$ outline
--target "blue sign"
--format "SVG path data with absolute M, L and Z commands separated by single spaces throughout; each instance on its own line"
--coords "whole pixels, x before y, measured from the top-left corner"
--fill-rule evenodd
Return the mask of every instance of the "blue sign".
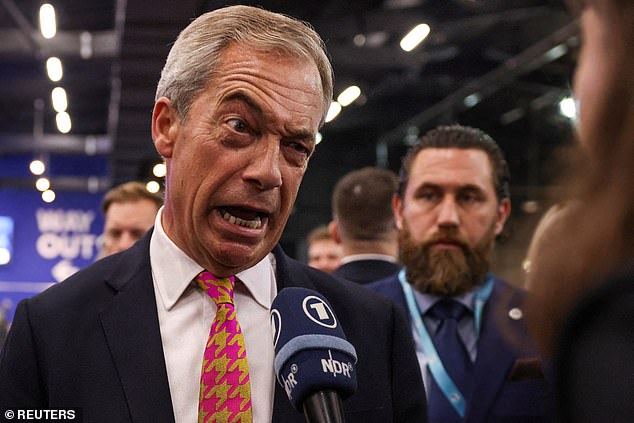
M 59 282 L 96 260 L 99 249 L 103 223 L 100 205 L 103 195 L 80 192 L 57 192 L 56 200 L 50 204 L 43 202 L 39 192 L 29 190 L 7 189 L 0 189 L 0 316 L 11 321 L 16 303 L 24 298 L 30 297 Z

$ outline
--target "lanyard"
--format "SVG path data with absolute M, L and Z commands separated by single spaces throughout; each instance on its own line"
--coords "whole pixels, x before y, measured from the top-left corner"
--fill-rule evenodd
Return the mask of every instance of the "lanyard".
M 398 275 L 398 278 L 404 292 L 408 308 L 414 327 L 419 336 L 420 341 L 416 339 L 416 342 L 420 342 L 423 351 L 428 361 L 428 368 L 443 393 L 460 416 L 464 417 L 466 406 L 466 401 L 464 397 L 448 374 L 439 357 L 436 349 L 425 325 L 423 321 L 411 287 L 406 278 L 405 269 L 401 269 Z M 482 314 L 484 306 L 491 294 L 493 287 L 493 276 L 489 274 L 485 283 L 477 291 L 475 297 L 474 313 L 475 331 L 477 337 L 480 334 Z

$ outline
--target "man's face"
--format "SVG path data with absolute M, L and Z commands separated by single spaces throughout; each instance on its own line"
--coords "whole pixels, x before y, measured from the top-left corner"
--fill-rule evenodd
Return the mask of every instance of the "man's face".
M 311 243 L 308 249 L 308 265 L 326 272 L 332 272 L 339 267 L 341 258 L 343 254 L 341 245 L 331 239 L 324 239 L 320 240 L 317 240 Z
M 510 212 L 510 204 L 507 198 L 498 203 L 495 191 L 491 164 L 486 153 L 478 149 L 428 148 L 420 151 L 411 166 L 408 184 L 402 199 L 395 196 L 393 205 L 400 239 L 401 258 L 407 269 L 408 278 L 419 290 L 440 295 L 456 295 L 466 291 L 482 281 L 483 276 L 488 270 L 491 252 L 495 237 L 500 233 Z
M 273 54 L 256 53 L 240 44 L 234 44 L 226 49 L 213 79 L 194 101 L 185 120 L 180 120 L 166 98 L 159 99 L 155 106 L 153 118 L 153 137 L 158 151 L 166 160 L 167 168 L 165 205 L 162 222 L 168 236 L 195 261 L 220 277 L 234 274 L 255 264 L 271 251 L 280 238 L 314 147 L 314 139 L 324 112 L 320 77 L 315 64 L 310 61 Z
M 124 250 L 130 247 L 149 229 L 153 226 L 158 208 L 153 201 L 145 199 L 141 199 L 133 202 L 115 202 L 110 205 L 105 216 L 103 240 L 102 256 L 110 255 Z

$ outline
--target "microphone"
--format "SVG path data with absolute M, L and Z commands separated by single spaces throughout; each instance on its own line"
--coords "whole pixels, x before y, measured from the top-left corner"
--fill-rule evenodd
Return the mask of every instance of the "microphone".
M 295 409 L 304 413 L 308 423 L 344 423 L 342 400 L 354 393 L 357 388 L 356 373 L 354 368 L 357 358 L 355 349 L 346 339 L 343 331 L 330 305 L 322 295 L 306 288 L 290 287 L 281 290 L 272 303 L 271 312 L 271 320 L 274 333 L 275 358 L 274 363 L 276 377 Z

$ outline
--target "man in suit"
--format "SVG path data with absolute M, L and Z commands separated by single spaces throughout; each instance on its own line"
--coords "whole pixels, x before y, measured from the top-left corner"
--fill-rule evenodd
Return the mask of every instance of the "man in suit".
M 104 230 L 102 236 L 103 243 L 99 258 L 122 251 L 130 247 L 137 241 L 153 226 L 156 214 L 163 203 L 162 194 L 149 192 L 142 182 L 132 181 L 117 186 L 106 193 L 102 202 L 102 209 L 104 216 Z
M 393 200 L 393 209 L 399 231 L 400 257 L 405 268 L 398 274 L 369 286 L 373 289 L 390 297 L 408 312 L 427 391 L 430 422 L 445 422 L 548 421 L 550 388 L 536 348 L 529 337 L 523 319 L 524 292 L 491 274 L 490 263 L 495 239 L 501 232 L 510 213 L 509 172 L 501 151 L 491 137 L 477 129 L 454 125 L 437 128 L 428 132 L 407 152 L 401 168 L 399 189 Z
M 332 196 L 332 209 L 333 219 L 329 225 L 332 238 L 342 246 L 343 252 L 342 264 L 335 270 L 335 274 L 351 281 L 364 284 L 388 277 L 398 272 L 400 266 L 397 262 L 398 247 L 397 232 L 391 208 L 392 197 L 398 186 L 398 178 L 392 171 L 376 167 L 367 167 L 348 173 L 336 183 Z
M 332 99 L 332 73 L 321 39 L 308 25 L 288 17 L 247 6 L 232 6 L 207 13 L 196 19 L 181 33 L 172 48 L 159 81 L 152 119 L 152 135 L 156 149 L 165 160 L 167 169 L 165 203 L 157 215 L 154 228 L 129 250 L 104 258 L 51 289 L 19 304 L 0 362 L 0 408 L 79 408 L 84 422 L 190 422 L 195 421 L 302 422 L 305 418 L 291 406 L 273 373 L 274 350 L 269 312 L 273 298 L 284 287 L 298 286 L 317 290 L 328 299 L 357 355 L 357 392 L 343 402 L 348 422 L 416 422 L 425 420 L 425 397 L 420 372 L 411 372 L 416 360 L 405 318 L 397 308 L 380 296 L 350 284 L 337 283 L 331 276 L 293 261 L 276 246 L 286 222 L 315 144 L 314 139 Z M 212 372 L 218 372 L 218 379 L 206 378 Z M 374 315 L 373 320 L 361 319 L 361 315 Z
M 306 237 L 307 245 L 307 264 L 312 267 L 327 272 L 333 272 L 340 264 L 341 258 L 343 253 L 341 245 L 334 240 L 327 225 L 319 225 L 310 231 Z

